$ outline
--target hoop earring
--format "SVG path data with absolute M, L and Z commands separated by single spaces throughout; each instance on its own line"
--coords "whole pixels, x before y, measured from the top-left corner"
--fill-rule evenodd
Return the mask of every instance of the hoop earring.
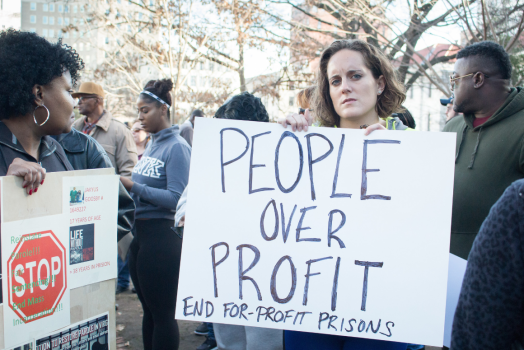
M 41 127 L 42 126 L 48 121 L 50 117 L 50 113 L 48 109 L 45 105 L 41 105 L 43 106 L 38 106 L 34 109 L 33 116 L 35 124 Z M 36 114 L 36 110 L 40 107 L 42 107 L 46 109 L 47 113 L 47 117 L 45 121 L 43 123 L 39 124 L 36 119 L 35 112 Z

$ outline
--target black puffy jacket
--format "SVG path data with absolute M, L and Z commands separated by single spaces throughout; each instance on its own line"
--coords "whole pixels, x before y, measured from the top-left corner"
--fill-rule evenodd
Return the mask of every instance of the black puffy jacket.
M 111 168 L 112 164 L 105 151 L 99 143 L 93 138 L 88 135 L 82 133 L 73 128 L 71 132 L 60 135 L 57 139 L 64 150 L 67 158 L 75 170 L 81 170 L 103 168 Z M 118 229 L 118 241 L 130 232 L 134 223 L 135 209 L 135 205 L 131 197 L 127 191 L 119 181 Z

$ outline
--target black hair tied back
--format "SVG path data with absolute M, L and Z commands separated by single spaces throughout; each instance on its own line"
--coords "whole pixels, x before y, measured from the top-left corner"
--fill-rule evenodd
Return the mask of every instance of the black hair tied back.
M 144 90 L 148 91 L 154 94 L 161 99 L 170 105 L 172 105 L 172 98 L 170 92 L 173 88 L 173 83 L 171 79 L 161 79 L 159 80 L 152 80 L 148 82 L 144 88 Z M 151 99 L 153 101 L 150 97 L 144 94 L 143 97 Z

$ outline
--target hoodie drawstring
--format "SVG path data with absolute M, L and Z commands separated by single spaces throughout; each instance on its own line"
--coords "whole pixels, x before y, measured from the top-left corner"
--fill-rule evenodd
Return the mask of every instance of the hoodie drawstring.
M 466 124 L 465 126 L 462 133 L 461 137 L 460 142 L 456 150 L 455 164 L 457 162 L 460 152 L 461 147 L 467 131 L 468 127 Z
M 470 164 L 468 165 L 468 169 L 472 169 L 474 164 L 475 159 L 478 148 L 480 143 L 480 138 L 481 136 L 482 126 L 479 130 L 478 136 L 477 137 L 477 141 L 473 152 L 471 156 Z

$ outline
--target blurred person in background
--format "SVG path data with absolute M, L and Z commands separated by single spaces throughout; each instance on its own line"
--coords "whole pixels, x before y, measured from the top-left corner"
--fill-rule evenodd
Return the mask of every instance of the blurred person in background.
M 138 156 L 138 160 L 140 160 L 142 156 L 145 151 L 147 144 L 149 140 L 149 133 L 145 132 L 142 125 L 138 120 L 133 123 L 131 130 L 135 144 L 136 144 Z
M 440 99 L 440 101 L 441 105 L 446 107 L 446 113 L 445 111 L 446 119 L 446 123 L 456 116 L 461 115 L 461 113 L 455 112 L 453 109 L 453 95 L 452 97 L 445 99 Z
M 180 126 L 180 136 L 181 136 L 187 141 L 190 146 L 192 146 L 193 138 L 194 126 L 194 122 L 196 117 L 204 117 L 204 112 L 198 109 L 197 109 L 192 112 L 190 117 Z

